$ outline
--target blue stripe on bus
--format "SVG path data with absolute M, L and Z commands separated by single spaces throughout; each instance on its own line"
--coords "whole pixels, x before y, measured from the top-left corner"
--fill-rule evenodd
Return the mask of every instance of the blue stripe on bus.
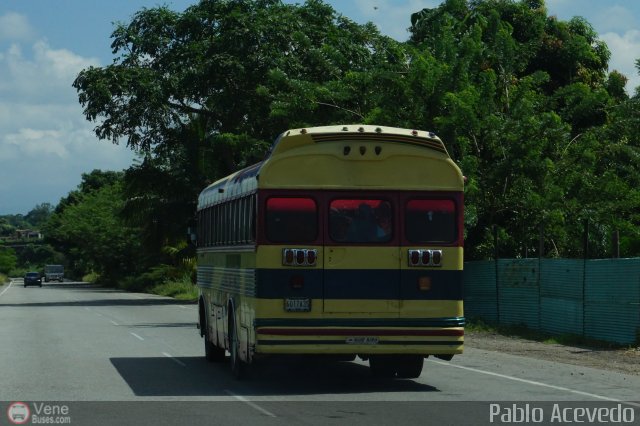
M 278 269 L 256 269 L 256 298 L 268 298 L 307 297 L 314 299 L 390 300 L 462 300 L 462 271 L 449 270 L 364 270 Z M 418 283 L 422 277 L 429 277 L 430 283 L 430 290 L 420 290 Z M 295 284 L 299 285 L 302 280 L 303 284 L 301 288 L 295 288 Z

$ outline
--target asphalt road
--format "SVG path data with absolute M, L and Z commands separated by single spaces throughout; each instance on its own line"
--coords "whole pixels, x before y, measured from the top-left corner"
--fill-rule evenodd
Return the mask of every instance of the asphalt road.
M 501 424 L 517 415 L 543 416 L 543 423 L 552 424 L 553 415 L 582 415 L 584 410 L 597 409 L 598 414 L 622 412 L 640 422 L 640 377 L 468 348 L 450 362 L 427 359 L 421 378 L 414 380 L 382 380 L 372 378 L 366 362 L 287 362 L 274 360 L 258 367 L 247 380 L 237 381 L 232 377 L 228 363 L 210 364 L 203 359 L 203 342 L 196 328 L 197 307 L 159 296 L 115 291 L 81 283 L 45 283 L 43 287 L 23 287 L 20 278 L 0 288 L 0 402 L 0 425 L 10 424 L 5 413 L 13 413 L 11 403 L 18 401 L 28 405 L 32 421 L 46 417 L 46 409 L 53 413 L 52 420 L 74 424 L 239 424 L 243 425 L 298 424 L 325 425 Z

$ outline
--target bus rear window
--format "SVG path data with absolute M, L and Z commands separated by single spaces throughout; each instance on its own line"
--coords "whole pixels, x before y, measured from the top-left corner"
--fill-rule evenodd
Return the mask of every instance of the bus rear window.
M 272 197 L 267 200 L 266 207 L 266 233 L 268 241 L 279 243 L 308 243 L 313 242 L 317 239 L 318 227 L 317 207 L 315 201 L 309 198 L 286 198 Z
M 387 200 L 371 199 L 336 199 L 330 203 L 329 226 L 329 233 L 332 240 L 336 242 L 353 243 L 382 243 L 390 241 L 392 237 L 392 210 L 391 205 Z
M 407 202 L 405 212 L 405 229 L 406 239 L 412 243 L 451 243 L 455 242 L 457 238 L 456 221 L 456 212 L 454 200 L 436 199 L 415 199 Z

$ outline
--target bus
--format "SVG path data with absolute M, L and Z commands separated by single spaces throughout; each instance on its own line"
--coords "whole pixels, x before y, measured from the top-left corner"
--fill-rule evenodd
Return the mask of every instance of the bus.
M 462 286 L 463 250 L 463 174 L 449 156 L 444 144 L 433 132 L 358 124 L 292 129 L 279 135 L 264 160 L 210 184 L 199 194 L 197 212 L 197 284 L 199 288 L 199 329 L 204 341 L 206 359 L 213 362 L 225 360 L 228 350 L 233 376 L 242 377 L 248 365 L 262 358 L 277 355 L 326 355 L 340 359 L 368 361 L 371 372 L 378 377 L 419 378 L 425 358 L 431 355 L 446 361 L 463 352 L 464 324 Z

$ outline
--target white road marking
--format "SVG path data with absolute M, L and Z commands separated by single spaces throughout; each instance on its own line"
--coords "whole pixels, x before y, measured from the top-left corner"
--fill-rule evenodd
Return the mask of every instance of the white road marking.
M 249 400 L 239 395 L 234 394 L 234 393 L 229 390 L 225 390 L 226 393 L 238 400 L 247 404 L 258 411 L 270 417 L 277 417 L 277 416 L 269 411 Z
M 597 399 L 621 403 L 637 407 L 640 407 L 640 404 L 621 400 L 600 395 L 576 390 L 569 388 L 521 378 L 470 367 L 461 366 L 442 361 L 429 360 L 429 361 L 446 366 L 457 368 L 474 372 L 493 376 L 528 384 L 538 386 L 564 391 Z
M 1 296 L 7 291 L 10 289 L 13 283 L 13 280 L 10 280 L 8 287 L 1 292 L 0 295 Z
M 113 325 L 118 326 L 119 325 L 116 321 L 110 320 L 110 321 Z
M 162 352 L 163 355 L 169 358 L 175 362 L 183 367 L 186 367 L 186 364 L 174 357 L 170 354 L 166 352 Z
M 144 338 L 143 338 L 137 334 L 132 332 L 129 333 L 138 339 L 142 341 L 144 341 Z
M 88 307 L 84 307 L 85 310 L 90 311 L 92 310 Z

